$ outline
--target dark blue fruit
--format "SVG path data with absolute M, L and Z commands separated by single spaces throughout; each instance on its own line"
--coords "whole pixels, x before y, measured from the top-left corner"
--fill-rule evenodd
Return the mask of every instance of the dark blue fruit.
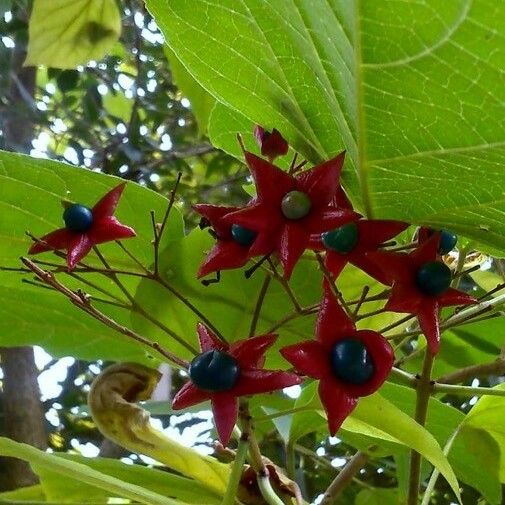
M 230 355 L 224 352 L 216 350 L 210 350 L 195 357 L 191 362 L 188 370 L 190 378 L 194 385 L 200 389 L 211 392 L 218 392 L 227 391 L 233 388 L 239 378 L 240 370 L 237 361 Z
M 449 252 L 453 250 L 457 243 L 458 239 L 457 235 L 447 230 L 439 230 L 429 229 L 429 236 L 433 235 L 433 233 L 438 232 L 440 233 L 440 240 L 439 244 L 438 253 L 442 255 L 448 254 Z
M 322 234 L 321 237 L 323 243 L 326 248 L 344 254 L 351 252 L 355 247 L 358 241 L 358 227 L 356 223 L 349 223 L 340 227 Z
M 83 205 L 79 204 L 73 204 L 66 208 L 63 214 L 63 219 L 65 223 L 66 228 L 71 231 L 78 232 L 82 233 L 87 231 L 92 227 L 93 221 L 93 215 L 91 209 Z
M 454 249 L 458 240 L 458 236 L 446 230 L 441 230 L 441 235 L 439 244 L 439 248 L 438 252 L 443 255 L 447 254 Z
M 247 247 L 251 246 L 255 239 L 257 235 L 257 233 L 253 231 L 234 223 L 231 227 L 231 234 L 234 241 L 243 246 Z
M 435 296 L 441 294 L 448 289 L 451 283 L 452 276 L 451 271 L 447 265 L 439 261 L 427 262 L 419 268 L 416 274 L 416 284 L 420 291 L 426 295 L 431 296 Z
M 365 383 L 370 380 L 374 373 L 375 367 L 371 356 L 365 345 L 359 340 L 348 338 L 335 344 L 331 354 L 331 365 L 333 372 L 337 378 L 347 383 L 359 385 Z

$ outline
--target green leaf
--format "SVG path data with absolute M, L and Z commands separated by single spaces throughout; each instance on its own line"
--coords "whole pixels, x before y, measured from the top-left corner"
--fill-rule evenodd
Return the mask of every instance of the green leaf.
M 64 454 L 57 456 L 64 460 L 81 464 L 98 471 L 102 474 L 110 476 L 127 483 L 143 487 L 160 495 L 190 503 L 200 503 L 204 501 L 210 505 L 219 504 L 221 500 L 218 496 L 211 493 L 208 488 L 193 480 L 163 471 L 138 465 L 125 464 L 117 460 L 102 458 L 87 458 L 80 456 Z M 63 503 L 72 501 L 87 503 L 95 503 L 102 499 L 107 504 L 107 498 L 117 496 L 106 489 L 101 489 L 91 485 L 84 484 L 77 479 L 69 477 L 62 479 L 60 474 L 54 472 L 41 465 L 34 465 L 34 470 L 40 478 L 48 501 Z
M 360 399 L 355 409 L 342 425 L 342 429 L 394 443 L 400 444 L 418 451 L 421 455 L 437 468 L 446 479 L 459 499 L 459 489 L 457 479 L 451 466 L 442 451 L 439 444 L 430 432 L 380 394 L 376 393 Z M 307 406 L 313 407 L 321 416 L 325 416 L 315 390 L 316 383 L 311 383 L 309 387 L 311 391 L 306 394 Z M 293 420 L 292 433 L 295 425 Z
M 372 488 L 370 489 L 365 489 L 359 492 L 355 500 L 354 505 L 398 505 L 398 493 L 396 489 L 390 489 Z
M 499 355 L 501 347 L 505 344 L 505 335 L 502 330 L 504 322 L 504 317 L 496 317 L 496 318 L 470 323 L 444 332 L 439 353 L 434 364 L 433 377 L 440 377 L 457 369 L 481 363 L 491 362 Z M 413 373 L 417 373 L 422 365 L 422 355 L 409 361 L 405 368 Z
M 75 479 L 83 483 L 97 487 L 106 490 L 116 496 L 123 497 L 149 505 L 180 505 L 181 503 L 165 497 L 159 494 L 137 485 L 126 483 L 114 477 L 109 476 L 80 463 L 66 460 L 53 454 L 43 452 L 28 445 L 19 443 L 0 436 L 0 452 L 1 456 L 15 457 L 26 461 L 35 466 L 39 466 L 59 474 L 61 477 Z
M 201 136 L 206 135 L 211 112 L 216 103 L 215 98 L 206 91 L 192 76 L 168 46 L 164 45 L 164 51 L 169 63 L 175 83 L 181 91 L 189 100 L 191 104 L 191 108 L 197 121 L 199 132 Z
M 46 498 L 43 487 L 39 484 L 31 486 L 22 487 L 12 491 L 0 492 L 0 503 L 6 503 L 41 502 L 45 502 Z
M 492 396 L 482 396 L 474 406 L 467 416 L 463 424 L 463 428 L 468 427 L 485 431 L 491 435 L 498 444 L 500 452 L 499 480 L 503 483 L 505 482 L 505 429 L 503 421 L 505 414 L 505 398 Z M 505 384 L 500 384 L 493 389 L 498 389 L 505 390 Z
M 0 266 L 5 267 L 20 267 L 19 257 L 27 254 L 31 241 L 25 234 L 26 229 L 39 236 L 62 226 L 62 200 L 72 200 L 90 205 L 122 180 L 116 178 L 77 168 L 57 162 L 8 153 L 0 152 L 0 208 L 2 215 L 0 222 Z M 64 299 L 61 294 L 22 283 L 20 273 L 0 270 L 0 297 L 1 329 L 0 342 L 2 346 L 41 345 L 54 356 L 73 356 L 84 359 L 147 361 L 146 349 L 99 323 Z M 145 265 L 152 263 L 152 229 L 149 212 L 153 209 L 160 220 L 167 203 L 165 198 L 136 184 L 128 183 L 116 212 L 119 220 L 135 228 L 138 237 L 122 242 Z M 138 271 L 138 267 L 115 243 L 101 245 L 100 249 L 113 268 Z M 182 217 L 174 208 L 167 225 L 164 248 L 172 241 L 183 236 Z M 99 308 L 122 324 L 129 322 L 130 312 L 109 305 L 96 303 Z M 121 295 L 110 280 L 98 274 L 86 274 L 88 280 L 117 295 Z M 133 294 L 139 282 L 139 277 L 124 277 L 124 282 Z M 84 286 L 62 272 L 59 278 L 73 288 Z M 62 260 L 49 253 L 36 256 L 41 260 L 64 264 Z M 96 257 L 90 253 L 85 262 L 92 266 L 102 266 Z M 101 297 L 107 297 L 86 285 L 86 291 Z
M 91 60 L 99 60 L 105 56 L 118 39 L 121 31 L 121 17 L 115 1 L 109 0 L 34 0 L 32 13 L 29 23 L 29 41 L 26 65 L 43 65 L 55 68 L 70 69 L 87 63 Z
M 500 483 L 496 475 L 492 470 L 494 462 L 499 454 L 497 447 L 493 447 L 493 440 L 488 436 L 482 436 L 479 442 L 470 434 L 468 439 L 464 439 L 460 426 L 464 421 L 465 417 L 463 413 L 433 397 L 429 401 L 426 428 L 443 448 L 456 430 L 458 435 L 452 445 L 448 455 L 448 459 L 459 479 L 482 493 L 490 503 L 498 505 L 501 499 Z M 415 414 L 416 394 L 413 389 L 390 383 L 386 383 L 381 389 L 381 394 L 397 407 L 412 418 Z M 483 463 L 487 459 L 489 463 L 490 472 L 475 472 L 475 468 Z M 405 455 L 407 459 L 405 463 L 408 472 L 408 456 L 396 451 L 395 458 L 402 463 Z M 405 481 L 409 480 L 407 474 Z
M 499 476 L 500 460 L 500 447 L 494 438 L 487 431 L 463 425 L 459 430 L 458 434 L 450 450 L 448 457 L 459 477 L 462 481 L 478 490 L 491 505 L 498 505 L 502 504 L 502 487 Z M 476 471 L 476 468 L 486 468 L 484 472 Z
M 311 162 L 317 162 L 347 148 L 344 182 L 357 205 L 375 217 L 400 219 L 413 223 L 447 228 L 495 248 L 505 250 L 505 202 L 502 192 L 505 181 L 503 149 L 505 142 L 505 88 L 502 84 L 502 70 L 505 59 L 505 39 L 499 35 L 505 19 L 505 5 L 493 0 L 440 2 L 433 0 L 413 2 L 294 0 L 261 3 L 254 0 L 209 0 L 200 11 L 186 0 L 147 0 L 147 5 L 165 35 L 167 43 L 200 84 L 229 108 L 238 111 L 253 123 L 276 128 Z

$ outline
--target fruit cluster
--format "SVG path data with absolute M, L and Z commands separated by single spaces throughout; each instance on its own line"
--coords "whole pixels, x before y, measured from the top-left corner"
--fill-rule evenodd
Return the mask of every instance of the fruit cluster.
M 294 367 L 294 372 L 263 369 L 265 353 L 278 337 L 272 334 L 251 337 L 228 345 L 201 323 L 197 328 L 201 350 L 188 367 L 189 381 L 174 397 L 173 407 L 178 410 L 210 399 L 218 433 L 222 443 L 227 445 L 238 415 L 238 397 L 277 390 L 301 383 L 303 376 L 319 380 L 319 395 L 327 414 L 330 433 L 334 434 L 355 406 L 359 397 L 373 393 L 383 384 L 393 367 L 394 353 L 385 337 L 373 330 L 357 330 L 353 320 L 336 299 L 335 283 L 346 264 L 351 263 L 381 283 L 391 287 L 385 310 L 415 315 L 432 354 L 437 354 L 440 340 L 439 316 L 442 307 L 475 303 L 472 297 L 451 287 L 452 274 L 441 258 L 456 245 L 456 236 L 446 231 L 419 228 L 416 245 L 409 253 L 388 250 L 386 246 L 395 237 L 408 228 L 409 224 L 390 220 L 368 220 L 354 210 L 340 183 L 345 152 L 319 165 L 303 171 L 304 163 L 292 163 L 289 171 L 283 171 L 272 163 L 275 158 L 287 154 L 289 145 L 277 130 L 268 132 L 257 126 L 255 133 L 263 158 L 243 149 L 246 162 L 256 187 L 256 196 L 242 208 L 199 204 L 193 209 L 202 216 L 200 227 L 209 229 L 216 242 L 199 268 L 198 277 L 242 267 L 253 257 L 276 258 L 282 266 L 284 279 L 288 280 L 301 257 L 307 249 L 324 256 L 323 298 L 320 303 L 314 339 L 282 348 L 279 353 Z M 68 205 L 62 216 L 66 226 L 41 238 L 30 249 L 30 253 L 66 249 L 68 269 L 72 269 L 96 244 L 135 236 L 134 230 L 120 223 L 113 215 L 124 187 L 123 183 L 110 191 L 91 209 L 80 204 Z

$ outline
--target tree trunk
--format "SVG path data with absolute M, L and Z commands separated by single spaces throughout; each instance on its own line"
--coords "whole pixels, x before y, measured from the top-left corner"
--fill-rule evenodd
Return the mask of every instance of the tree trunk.
M 40 398 L 40 392 L 37 380 L 38 374 L 32 347 L 0 348 L 1 365 L 3 370 L 3 421 L 4 434 L 11 439 L 43 449 L 47 448 L 47 437 L 44 414 Z M 33 99 L 35 88 L 36 68 L 22 66 L 26 55 L 25 43 L 19 38 L 16 42 L 10 70 L 10 85 L 8 93 L 9 106 L 9 115 L 4 118 L 3 124 L 5 149 L 20 152 L 29 152 L 33 134 L 33 125 L 30 118 L 34 103 Z M 8 490 L 37 483 L 38 479 L 26 462 L 12 458 L 0 458 L 0 490 Z M 21 16 L 27 20 L 26 15 Z
M 44 416 L 37 379 L 38 371 L 35 365 L 32 347 L 15 347 L 13 348 L 2 348 L 0 352 L 4 376 L 3 383 L 3 410 L 5 435 L 11 439 L 43 449 L 47 448 L 47 436 L 45 428 Z M 4 489 L 15 489 L 19 487 L 32 485 L 38 481 L 37 477 L 32 471 L 28 464 L 20 460 L 9 458 L 2 458 L 0 465 L 1 484 Z

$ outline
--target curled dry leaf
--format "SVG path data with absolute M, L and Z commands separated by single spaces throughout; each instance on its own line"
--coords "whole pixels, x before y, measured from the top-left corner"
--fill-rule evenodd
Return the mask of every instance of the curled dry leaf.
M 164 464 L 169 468 L 198 481 L 220 496 L 224 494 L 230 472 L 230 466 L 219 462 L 213 458 L 201 455 L 192 449 L 185 447 L 151 426 L 149 413 L 141 408 L 136 402 L 149 399 L 160 377 L 159 371 L 134 363 L 124 363 L 113 365 L 104 370 L 93 382 L 88 398 L 88 402 L 91 414 L 100 431 L 109 439 L 131 451 L 144 454 Z

